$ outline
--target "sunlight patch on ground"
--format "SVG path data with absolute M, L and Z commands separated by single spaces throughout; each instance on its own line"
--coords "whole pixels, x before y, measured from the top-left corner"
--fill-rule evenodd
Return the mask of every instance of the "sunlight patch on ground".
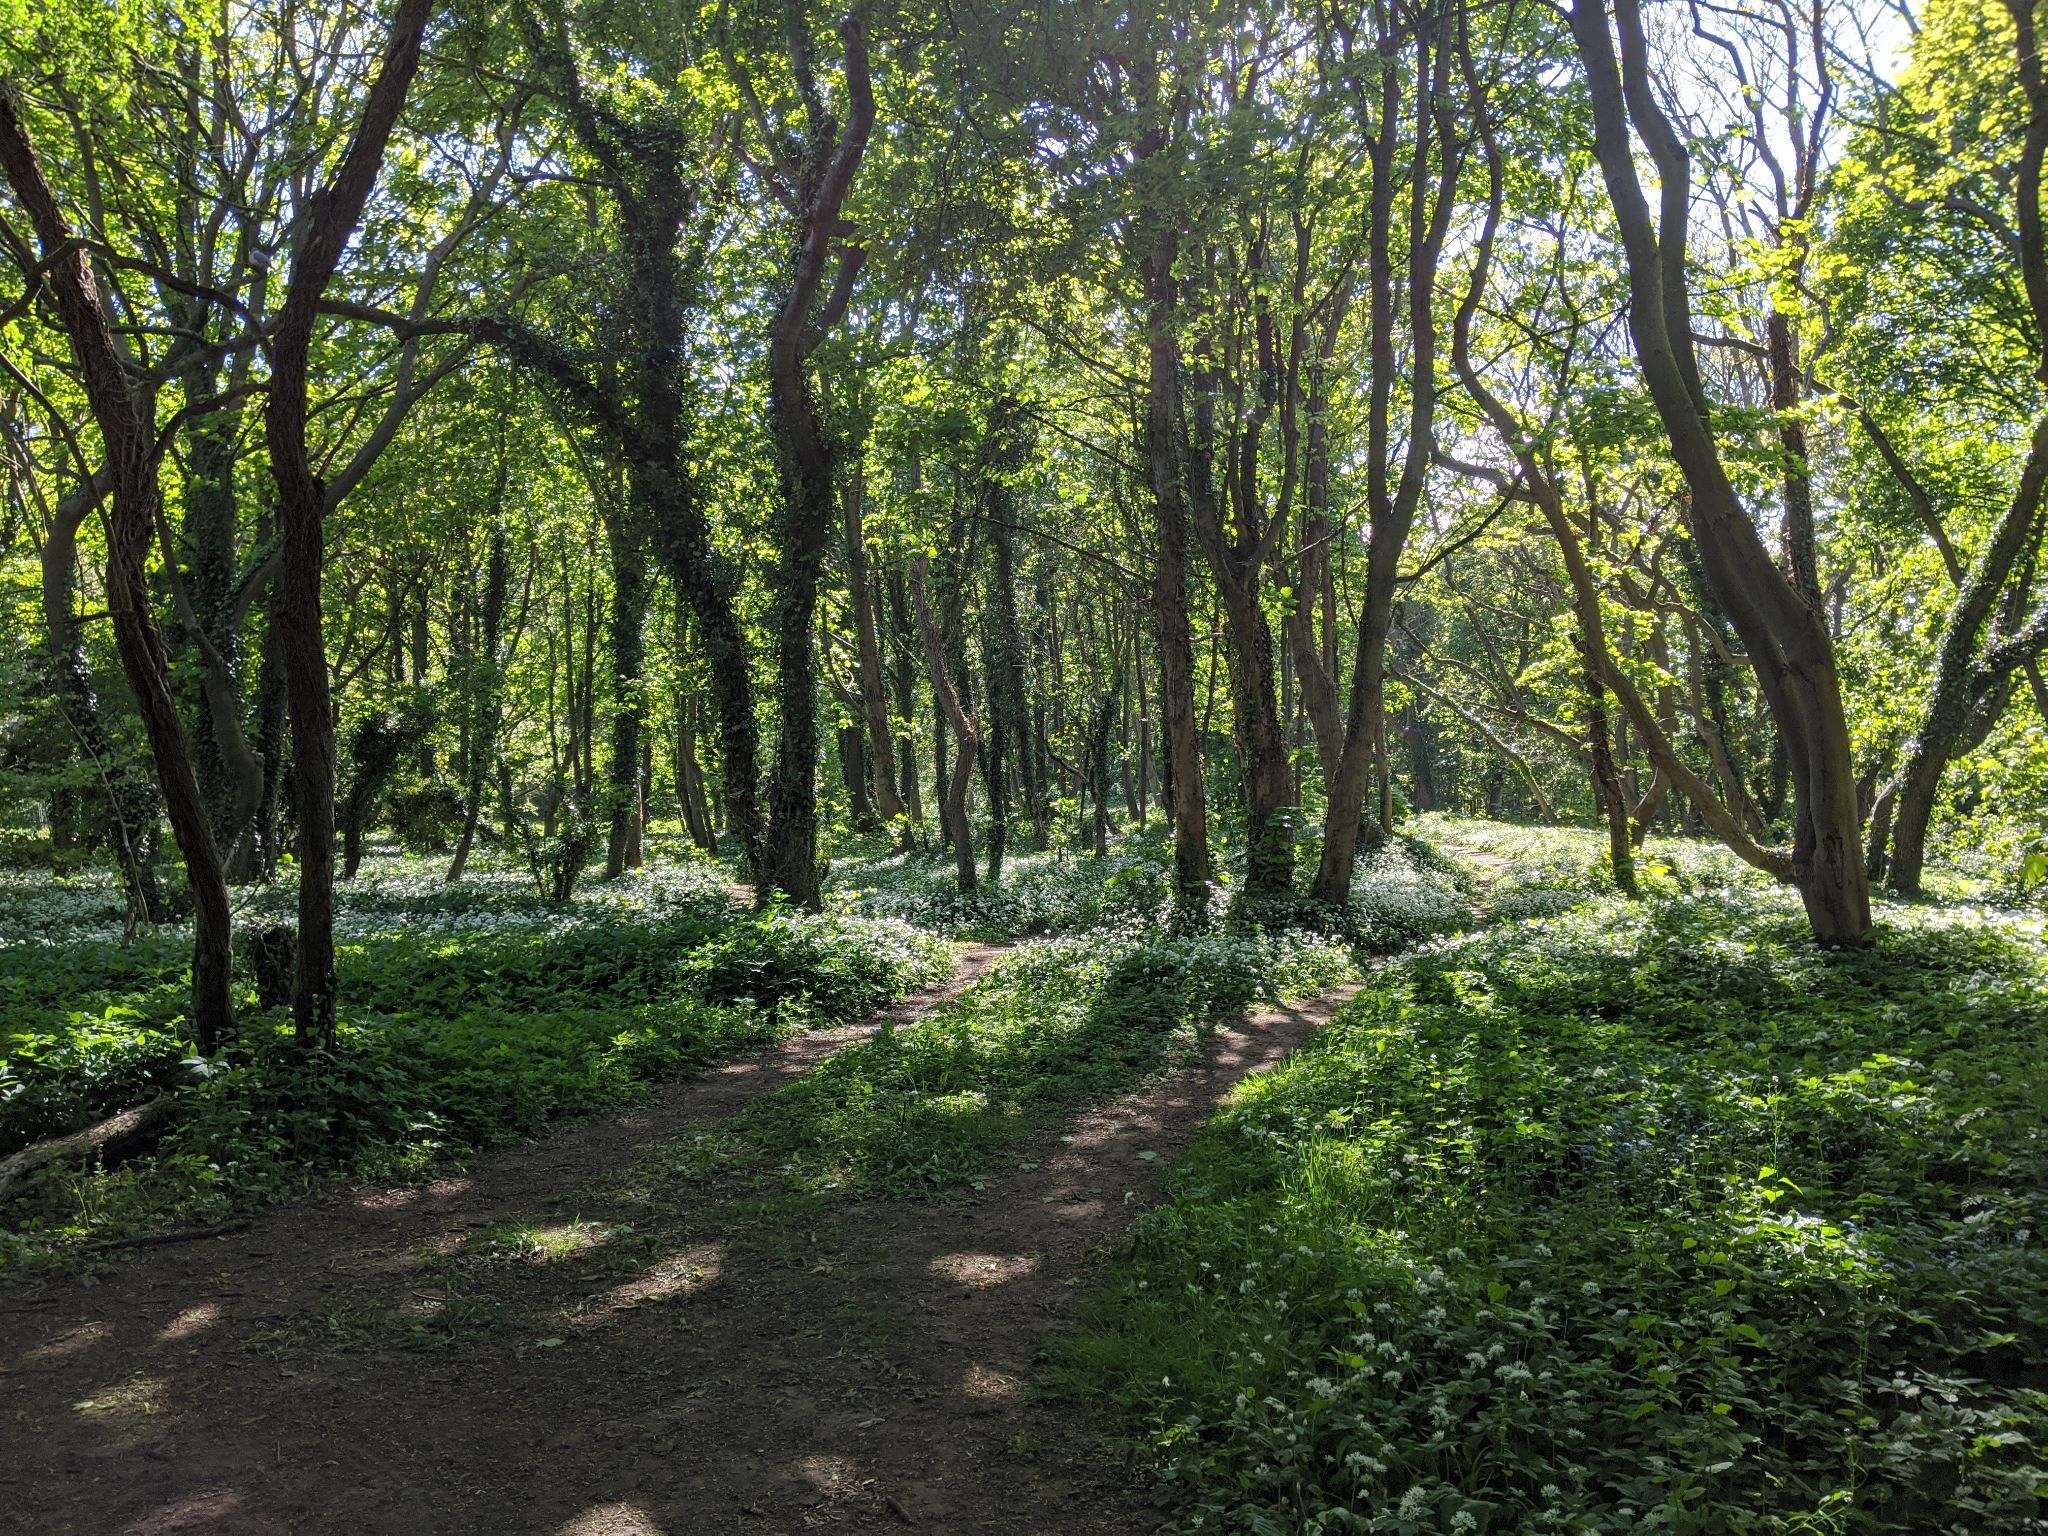
M 1017 1400 L 1019 1388 L 1017 1381 L 989 1367 L 977 1363 L 969 1366 L 961 1380 L 961 1391 L 968 1398 L 980 1404 L 993 1406 Z
M 104 1341 L 110 1332 L 105 1322 L 93 1321 L 66 1331 L 48 1342 L 28 1351 L 27 1359 L 41 1361 L 54 1361 L 86 1350 Z
M 970 1251 L 937 1256 L 929 1263 L 929 1271 L 936 1276 L 970 1288 L 986 1288 L 1006 1283 L 1029 1274 L 1039 1267 L 1039 1255 L 1008 1255 Z
M 221 1528 L 221 1522 L 235 1515 L 243 1506 L 242 1496 L 232 1489 L 214 1488 L 176 1500 L 123 1527 L 123 1536 L 170 1536 L 174 1533 L 215 1531 Z
M 662 1528 L 642 1507 L 624 1502 L 614 1502 L 593 1507 L 558 1527 L 554 1536 L 666 1536 Z
M 643 1305 L 671 1300 L 698 1291 L 720 1277 L 725 1257 L 725 1244 L 718 1242 L 697 1245 L 666 1258 L 648 1270 L 598 1296 L 579 1314 L 578 1321 L 589 1323 L 605 1320 L 616 1314 Z
M 380 1211 L 401 1210 L 426 1200 L 444 1200 L 466 1192 L 472 1181 L 464 1177 L 437 1180 L 421 1187 L 370 1190 L 358 1195 L 353 1202 L 358 1209 Z
M 858 1465 L 851 1457 L 840 1454 L 820 1453 L 798 1458 L 792 1465 L 796 1474 L 812 1487 L 828 1497 L 844 1496 L 867 1484 L 870 1480 L 861 1478 Z
M 158 1336 L 160 1342 L 180 1342 L 188 1340 L 218 1323 L 220 1319 L 220 1308 L 212 1303 L 204 1303 L 182 1310 L 163 1327 Z
M 465 1240 L 462 1247 L 480 1251 L 487 1257 L 523 1259 L 535 1263 L 545 1263 L 595 1249 L 632 1228 L 597 1224 L 577 1220 L 545 1227 L 521 1223 L 501 1225 Z
M 74 1411 L 84 1414 L 130 1417 L 158 1413 L 163 1407 L 167 1383 L 162 1377 L 139 1375 L 125 1381 L 108 1384 L 89 1397 L 72 1403 Z

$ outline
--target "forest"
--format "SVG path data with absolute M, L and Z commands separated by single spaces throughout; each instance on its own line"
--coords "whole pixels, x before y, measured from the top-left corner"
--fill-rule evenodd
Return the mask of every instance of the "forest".
M 2016 1534 L 2048 1530 L 2048 82 L 2031 0 L 0 0 L 0 1530 L 30 1533 L 1239 1533 Z

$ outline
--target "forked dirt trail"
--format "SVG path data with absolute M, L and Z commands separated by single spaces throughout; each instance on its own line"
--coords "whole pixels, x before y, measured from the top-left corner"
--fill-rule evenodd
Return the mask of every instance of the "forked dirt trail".
M 268 1213 L 242 1233 L 125 1255 L 93 1286 L 71 1280 L 0 1294 L 0 1530 L 44 1536 L 286 1532 L 687 1536 L 702 1532 L 1108 1533 L 1152 1530 L 1144 1494 L 1111 1446 L 1024 1388 L 1031 1361 L 1076 1297 L 1089 1254 L 1123 1233 L 1168 1166 L 1235 1083 L 1280 1061 L 1356 988 L 1219 1027 L 1194 1065 L 1041 1136 L 964 1204 L 705 1197 L 702 1207 L 637 1197 L 620 1182 L 640 1154 L 793 1078 L 880 1023 L 813 1035 L 667 1091 L 634 1115 L 584 1124 L 480 1160 L 469 1176 L 415 1189 L 372 1190 Z M 966 987 L 1004 948 L 971 946 L 949 984 L 888 1011 L 906 1021 Z M 544 1232 L 543 1251 L 486 1249 L 476 1239 L 508 1225 Z

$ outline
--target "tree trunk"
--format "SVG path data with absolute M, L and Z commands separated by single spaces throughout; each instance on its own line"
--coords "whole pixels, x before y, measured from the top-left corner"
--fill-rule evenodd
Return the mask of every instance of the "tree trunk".
M 938 706 L 957 741 L 958 750 L 943 803 L 943 819 L 953 847 L 959 892 L 973 894 L 979 885 L 967 809 L 972 771 L 980 740 L 977 724 L 963 708 L 949 675 L 943 646 L 926 590 L 927 557 L 921 552 L 912 564 L 910 580 L 917 621 Z
M 1709 591 L 1741 637 L 1785 742 L 1796 795 L 1792 868 L 1816 941 L 1826 945 L 1864 943 L 1871 927 L 1867 873 L 1849 735 L 1831 637 L 1823 617 L 1772 560 L 1725 472 L 1697 368 L 1685 256 L 1691 169 L 1686 150 L 1658 104 L 1649 78 L 1648 50 L 1635 0 L 1616 0 L 1612 32 L 1606 0 L 1575 0 L 1570 19 L 1590 88 L 1597 154 L 1620 231 L 1630 285 L 1629 322 L 1641 371 L 1687 486 L 1687 519 Z M 1654 221 L 1639 180 L 1631 120 L 1657 166 L 1662 215 Z
M 810 72 L 807 27 L 792 10 L 791 61 L 805 84 L 810 134 L 800 150 L 807 169 L 795 203 L 794 255 L 788 288 L 769 328 L 767 352 L 768 393 L 780 482 L 779 548 L 771 622 L 779 680 L 780 728 L 769 793 L 769 820 L 758 884 L 762 897 L 779 890 L 807 910 L 819 906 L 821 874 L 816 845 L 816 781 L 817 751 L 814 622 L 818 581 L 831 525 L 840 447 L 817 398 L 808 372 L 811 352 L 844 313 L 866 250 L 849 241 L 843 210 L 867 146 L 875 116 L 865 32 L 858 16 L 849 16 L 841 26 L 848 113 L 842 128 L 820 107 Z M 836 252 L 838 265 L 829 294 L 824 291 L 825 273 Z
M 987 859 L 987 880 L 992 886 L 1000 884 L 1009 835 L 1009 793 L 1008 770 L 1016 739 L 1010 735 L 1008 717 L 999 700 L 1002 687 L 1000 656 L 1001 642 L 983 630 L 983 672 L 986 680 L 989 722 L 988 736 L 981 759 L 990 820 Z
M 305 1045 L 332 1045 L 336 1005 L 332 926 L 333 912 L 335 742 L 321 606 L 325 495 L 312 470 L 307 444 L 308 360 L 317 309 L 369 195 L 419 59 L 433 0 L 399 0 L 377 76 L 367 95 L 355 136 L 332 182 L 302 206 L 295 239 L 291 276 L 273 335 L 266 429 L 282 539 L 272 612 L 293 732 L 293 784 L 299 824 L 299 926 L 292 1012 L 297 1035 Z
M 837 737 L 843 784 L 847 792 L 850 816 L 856 830 L 867 833 L 877 832 L 882 826 L 869 795 L 870 778 L 864 732 L 858 720 L 853 719 L 838 727 Z
M 1173 267 L 1179 247 L 1179 235 L 1165 218 L 1153 215 L 1154 233 L 1142 267 L 1147 307 L 1148 387 L 1144 433 L 1157 539 L 1157 557 L 1151 603 L 1160 660 L 1159 685 L 1175 858 L 1175 888 L 1178 902 L 1194 914 L 1205 912 L 1212 877 L 1201 757 L 1194 707 L 1192 634 L 1188 615 L 1187 520 L 1179 441 L 1179 372 Z
M 854 622 L 857 657 L 857 681 L 870 751 L 874 807 L 883 821 L 895 828 L 906 812 L 897 788 L 895 738 L 885 686 L 875 614 L 875 605 L 863 528 L 864 472 L 857 463 L 847 473 L 843 493 L 848 585 Z
M 489 546 L 472 673 L 465 683 L 472 692 L 463 825 L 445 880 L 449 885 L 461 880 L 474 845 L 489 770 L 497 758 L 502 722 L 503 687 L 500 649 L 509 576 L 509 559 L 503 520 L 494 523 Z M 501 512 L 506 476 L 502 451 L 495 499 Z
M 677 702 L 678 727 L 675 768 L 677 794 L 683 821 L 694 845 L 706 853 L 716 854 L 716 837 L 697 754 L 696 716 L 699 707 L 693 695 L 679 698 Z
M 1003 743 L 997 753 L 1015 770 L 1015 781 L 1036 844 L 1045 845 L 1049 812 L 1030 722 L 1022 633 L 1016 596 L 1015 527 L 1018 515 L 1015 480 L 1031 450 L 1020 401 L 1006 394 L 994 406 L 983 446 L 982 481 L 994 556 L 991 578 L 991 622 L 993 630 L 987 667 L 992 738 Z
M 914 827 L 923 827 L 925 819 L 915 742 L 909 727 L 915 711 L 914 666 L 912 656 L 918 641 L 904 578 L 900 569 L 890 570 L 886 582 L 892 640 L 889 650 L 891 687 L 893 691 L 895 718 L 904 722 L 904 729 L 896 744 L 899 772 L 899 797 Z
M 185 860 L 194 909 L 192 1020 L 200 1050 L 208 1055 L 235 1032 L 230 988 L 231 924 L 225 876 L 170 681 L 169 658 L 154 622 L 145 562 L 162 511 L 153 400 L 139 399 L 126 376 L 114 324 L 83 243 L 74 239 L 44 173 L 10 87 L 0 84 L 0 167 L 40 244 L 55 307 L 67 334 L 112 472 L 112 497 L 107 522 L 109 603 L 118 655 L 137 703 L 175 837 Z

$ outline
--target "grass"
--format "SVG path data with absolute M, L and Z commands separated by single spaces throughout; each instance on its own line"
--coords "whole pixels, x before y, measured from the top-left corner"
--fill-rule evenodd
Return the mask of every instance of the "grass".
M 1354 962 L 1343 944 L 1307 935 L 1217 934 L 1172 938 L 1133 928 L 1036 941 L 1000 963 L 963 995 L 908 1027 L 892 1029 L 837 1055 L 803 1078 L 751 1104 L 736 1116 L 671 1147 L 664 1156 L 669 1173 L 691 1176 L 773 1174 L 798 1189 L 828 1189 L 857 1194 L 931 1195 L 967 1186 L 1012 1143 L 1065 1111 L 1112 1097 L 1159 1071 L 1192 1045 L 1202 1022 L 1322 988 L 1348 975 Z
M 2048 958 L 2039 923 L 1972 909 L 1888 909 L 1871 950 L 1829 955 L 1807 943 L 1795 899 L 1742 877 L 1718 882 L 1706 871 L 1674 859 L 1667 889 L 1641 904 L 1596 897 L 1439 945 L 1393 966 L 1287 1065 L 1245 1087 L 1173 1174 L 1173 1201 L 1145 1220 L 1057 1354 L 1050 1380 L 1065 1391 L 1106 1394 L 1154 1453 L 1182 1527 L 1199 1532 L 2034 1532 L 2048 1502 L 2048 1145 Z M 1523 888 L 1567 888 L 1552 833 L 1514 851 Z M 1441 833 L 1481 847 L 1467 823 Z

